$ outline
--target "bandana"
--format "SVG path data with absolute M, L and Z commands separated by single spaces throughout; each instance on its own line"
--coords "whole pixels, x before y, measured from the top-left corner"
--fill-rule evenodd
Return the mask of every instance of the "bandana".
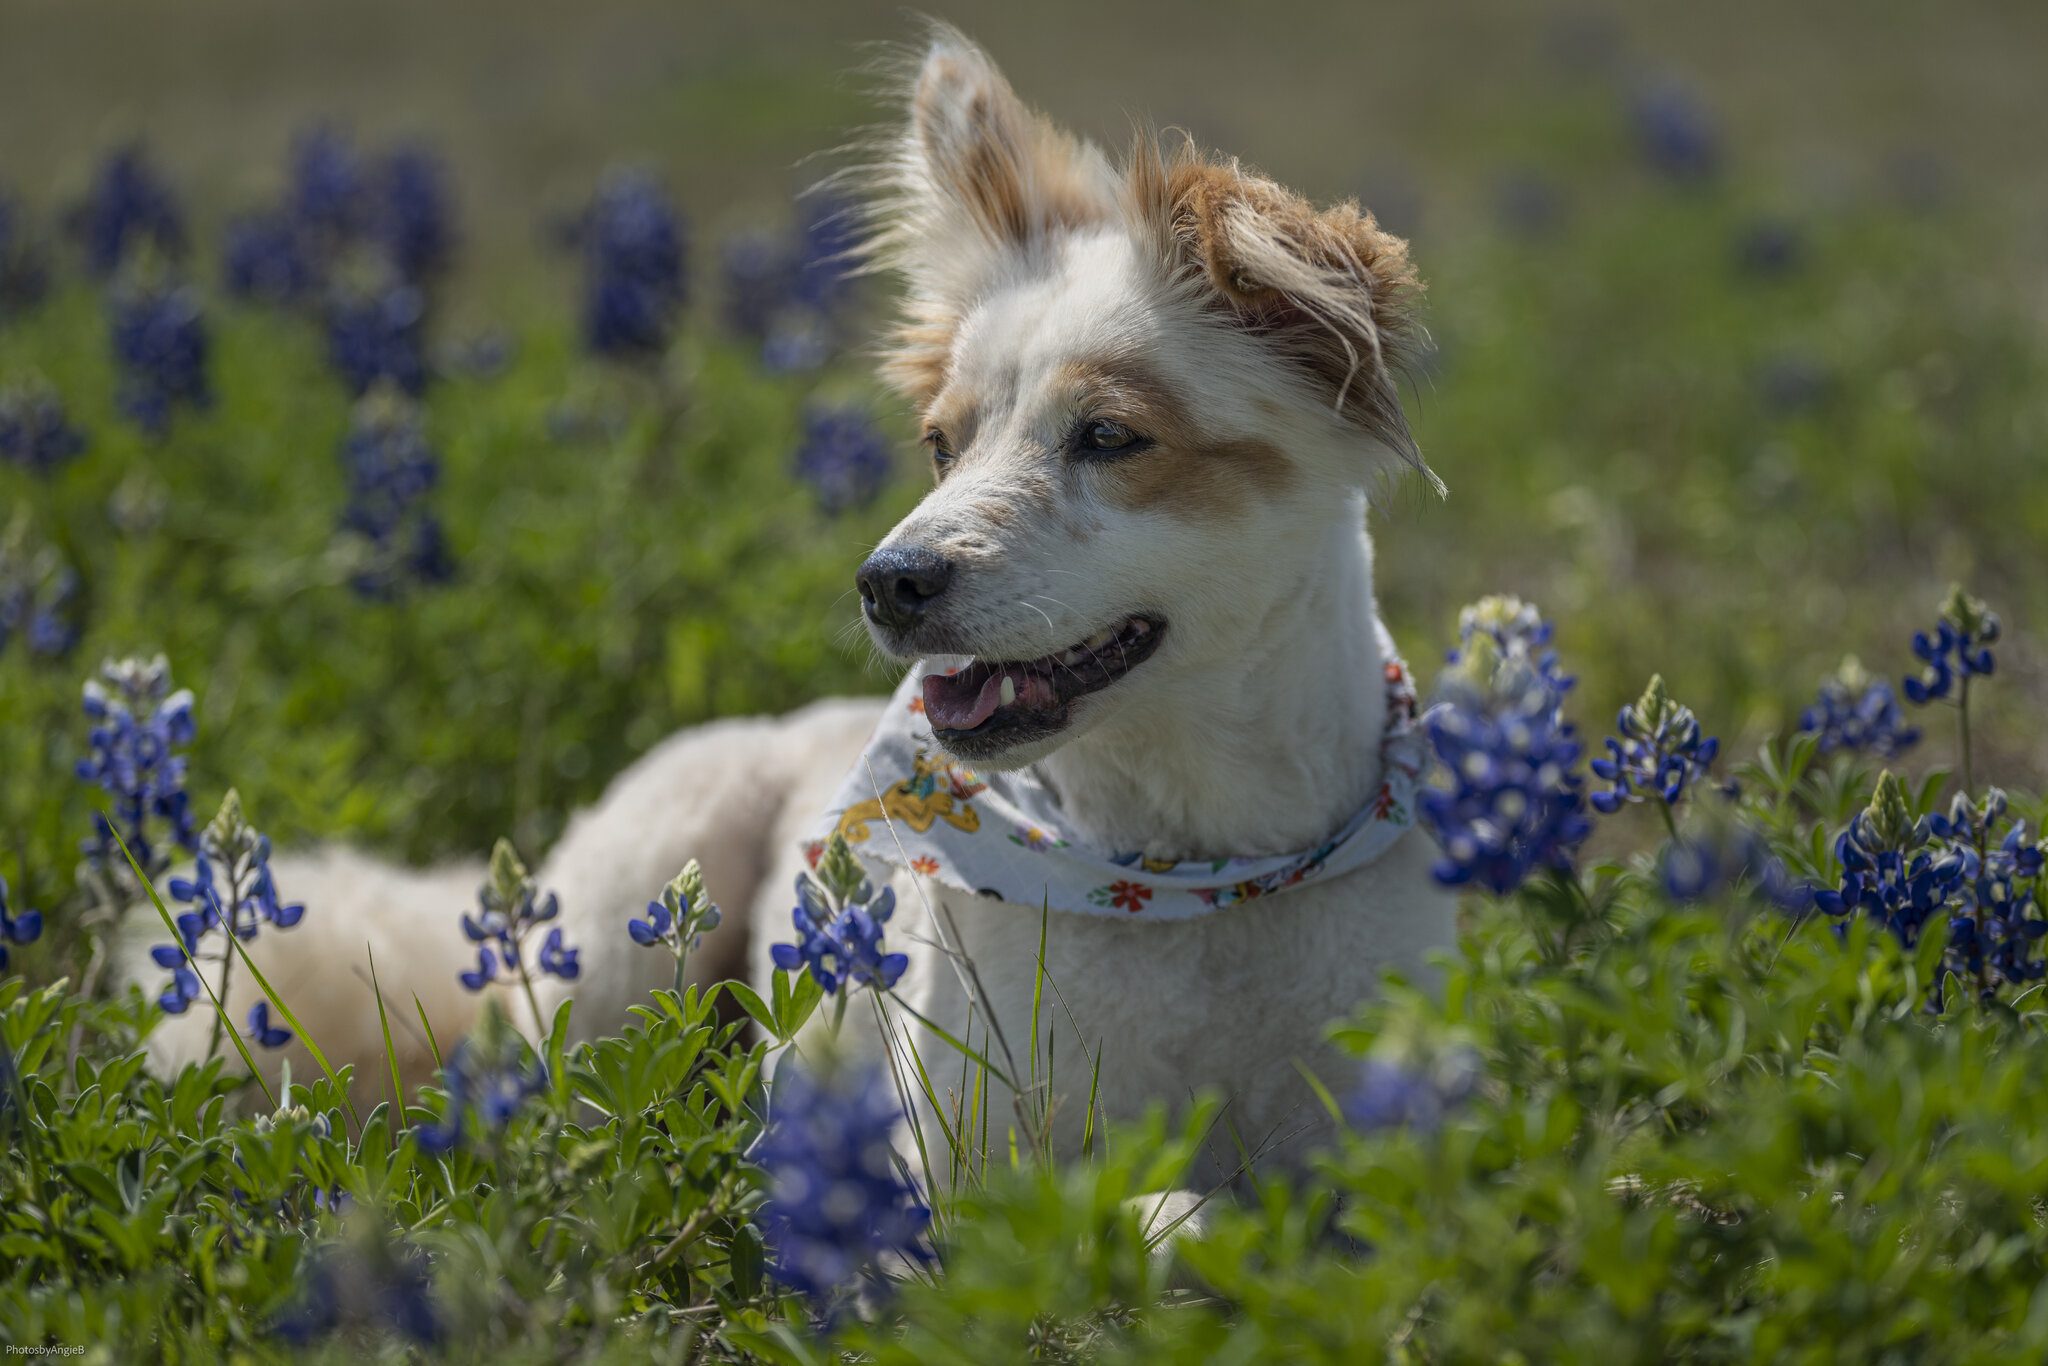
M 841 834 L 864 861 L 904 868 L 955 889 L 1055 911 L 1147 920 L 1185 920 L 1355 870 L 1375 860 L 1414 824 L 1415 796 L 1428 760 L 1412 682 L 1381 627 L 1387 719 L 1381 744 L 1382 784 L 1364 807 L 1315 847 L 1295 854 L 1173 861 L 1093 847 L 1077 836 L 1052 793 L 1028 771 L 981 774 L 951 759 L 935 741 L 923 716 L 920 669 L 913 669 L 891 699 L 875 732 L 839 789 L 815 838 L 803 846 L 814 868 L 831 833 Z

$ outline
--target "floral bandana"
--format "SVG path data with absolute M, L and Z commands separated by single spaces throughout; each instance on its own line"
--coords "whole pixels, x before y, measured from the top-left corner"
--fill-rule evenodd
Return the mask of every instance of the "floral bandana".
M 1055 799 L 1029 770 L 981 775 L 942 752 L 924 721 L 920 687 L 923 669 L 913 669 L 890 701 L 880 724 L 832 802 L 818 836 L 804 847 L 814 867 L 829 835 L 839 832 L 865 861 L 904 867 L 956 889 L 1056 911 L 1151 920 L 1188 919 L 1357 869 L 1379 857 L 1414 824 L 1415 797 L 1426 765 L 1426 741 L 1417 720 L 1416 691 L 1382 628 L 1387 721 L 1381 748 L 1383 781 L 1371 800 L 1328 839 L 1310 849 L 1289 855 L 1170 861 L 1090 847 L 1073 836 Z

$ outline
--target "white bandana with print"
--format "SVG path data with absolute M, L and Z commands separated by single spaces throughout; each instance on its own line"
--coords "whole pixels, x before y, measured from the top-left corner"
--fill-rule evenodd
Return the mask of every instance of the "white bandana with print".
M 923 717 L 919 669 L 913 669 L 891 699 L 872 738 L 835 796 L 820 829 L 804 850 L 814 866 L 828 836 L 838 831 L 863 860 L 905 868 L 959 890 L 1055 911 L 1147 920 L 1189 919 L 1358 869 L 1379 857 L 1414 824 L 1416 795 L 1429 760 L 1410 676 L 1381 627 L 1387 707 L 1381 750 L 1382 783 L 1367 804 L 1326 840 L 1310 849 L 1289 855 L 1166 861 L 1092 847 L 1073 837 L 1053 796 L 1029 771 L 981 774 L 955 761 L 936 744 Z

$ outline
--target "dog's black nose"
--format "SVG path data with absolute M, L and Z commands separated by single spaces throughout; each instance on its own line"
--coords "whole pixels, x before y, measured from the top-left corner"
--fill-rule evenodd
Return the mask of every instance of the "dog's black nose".
M 859 569 L 856 578 L 864 609 L 869 618 L 882 625 L 902 630 L 914 624 L 935 598 L 942 594 L 952 580 L 955 566 L 943 556 L 922 547 L 884 548 L 873 553 Z

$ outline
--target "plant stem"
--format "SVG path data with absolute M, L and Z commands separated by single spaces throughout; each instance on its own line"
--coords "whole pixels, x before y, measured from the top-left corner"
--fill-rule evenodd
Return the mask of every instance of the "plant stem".
M 222 1041 L 222 1032 L 226 1022 L 228 987 L 236 957 L 232 942 L 224 945 L 223 967 L 218 992 L 218 1002 L 205 1062 L 213 1060 Z M 231 939 L 236 935 L 238 927 L 237 919 L 240 905 L 239 884 L 231 866 L 227 874 L 228 894 L 223 901 L 223 930 Z
M 1674 842 L 1678 840 L 1679 834 L 1671 803 L 1659 796 L 1656 801 L 1657 806 L 1670 837 Z
M 1974 793 L 1973 755 L 1969 711 L 1970 678 L 1966 674 L 1961 682 L 1958 700 L 1961 762 L 1963 771 L 1963 789 L 1966 797 Z

